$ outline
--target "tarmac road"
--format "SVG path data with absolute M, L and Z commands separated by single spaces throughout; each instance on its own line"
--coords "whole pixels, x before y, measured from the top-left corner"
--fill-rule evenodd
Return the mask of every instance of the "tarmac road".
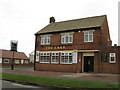
M 3 90 L 4 90 L 4 88 L 27 88 L 25 89 L 29 88 L 30 90 L 34 90 L 36 87 L 36 89 L 39 88 L 39 90 L 49 90 L 51 89 L 47 89 L 43 87 L 32 86 L 28 85 L 24 85 L 20 84 L 7 81 L 2 80 L 2 86 Z M 11 89 L 11 90 L 12 90 L 13 89 Z
M 77 90 L 79 89 L 74 89 L 68 88 L 69 89 L 64 88 L 66 89 L 60 88 L 51 88 L 53 87 L 49 88 L 41 87 L 29 85 L 23 85 L 18 83 L 14 83 L 9 81 L 0 80 L 1 83 L 2 81 L 2 90 L 10 90 L 8 89 L 13 90 Z M 89 89 L 85 89 L 83 90 L 87 90 Z M 81 90 L 80 88 L 79 90 Z M 1 89 L 1 88 L 0 87 L 0 89 Z

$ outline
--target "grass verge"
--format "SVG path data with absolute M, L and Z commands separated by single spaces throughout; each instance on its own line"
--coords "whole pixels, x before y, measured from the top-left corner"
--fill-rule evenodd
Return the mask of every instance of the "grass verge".
M 15 80 L 18 81 L 22 82 L 37 83 L 46 84 L 50 86 L 60 86 L 64 87 L 77 88 L 118 88 L 119 85 L 119 89 L 120 87 L 120 83 L 118 86 L 118 84 L 104 83 L 99 82 L 101 83 L 95 82 L 86 81 L 74 80 L 65 79 L 57 78 L 50 78 L 46 77 L 34 76 L 22 75 L 14 74 L 6 73 L 2 73 L 2 78 L 7 79 Z

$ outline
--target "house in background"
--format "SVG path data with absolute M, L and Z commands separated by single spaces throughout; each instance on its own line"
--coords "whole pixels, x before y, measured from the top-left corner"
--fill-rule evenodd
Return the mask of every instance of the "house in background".
M 3 66 L 6 65 L 4 66 L 8 65 L 11 65 L 13 57 L 13 51 L 8 50 L 0 49 L 0 54 L 1 52 L 0 59 L 0 64 L 1 62 Z M 28 64 L 29 63 L 29 59 L 25 54 L 24 52 L 14 52 L 14 64 L 17 65 L 21 65 Z
M 30 63 L 34 63 L 34 51 L 32 51 L 29 55 Z
M 50 18 L 50 24 L 49 24 L 45 27 L 36 33 L 35 34 L 36 38 L 35 45 L 35 70 L 55 71 L 74 72 L 86 72 L 105 73 L 120 73 L 120 67 L 118 66 L 120 63 L 120 46 L 112 46 L 112 42 L 110 37 L 109 28 L 106 15 L 101 15 L 103 16 L 98 16 L 85 18 L 72 20 L 65 21 L 59 22 L 55 22 L 55 18 L 53 17 Z

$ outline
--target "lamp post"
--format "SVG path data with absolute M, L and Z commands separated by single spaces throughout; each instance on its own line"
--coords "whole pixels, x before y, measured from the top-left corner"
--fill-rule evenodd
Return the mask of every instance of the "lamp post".
M 11 65 L 11 70 L 14 70 L 14 52 L 17 52 L 17 47 L 18 41 L 14 40 L 11 40 L 11 50 L 9 50 L 13 52 Z

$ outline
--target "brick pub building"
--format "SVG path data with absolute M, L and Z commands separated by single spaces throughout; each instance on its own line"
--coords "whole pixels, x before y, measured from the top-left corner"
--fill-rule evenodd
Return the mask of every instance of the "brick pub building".
M 45 27 L 36 33 L 35 34 L 36 38 L 35 43 L 35 61 L 34 65 L 35 70 L 52 71 L 72 72 L 86 72 L 105 73 L 120 73 L 119 67 L 118 66 L 120 63 L 120 47 L 115 45 L 116 46 L 112 46 L 112 42 L 110 38 L 109 29 L 106 15 L 102 15 L 104 16 L 98 16 L 85 18 L 72 20 L 65 21 L 59 22 L 55 22 L 55 21 L 54 17 L 51 17 L 50 20 L 50 24 Z

